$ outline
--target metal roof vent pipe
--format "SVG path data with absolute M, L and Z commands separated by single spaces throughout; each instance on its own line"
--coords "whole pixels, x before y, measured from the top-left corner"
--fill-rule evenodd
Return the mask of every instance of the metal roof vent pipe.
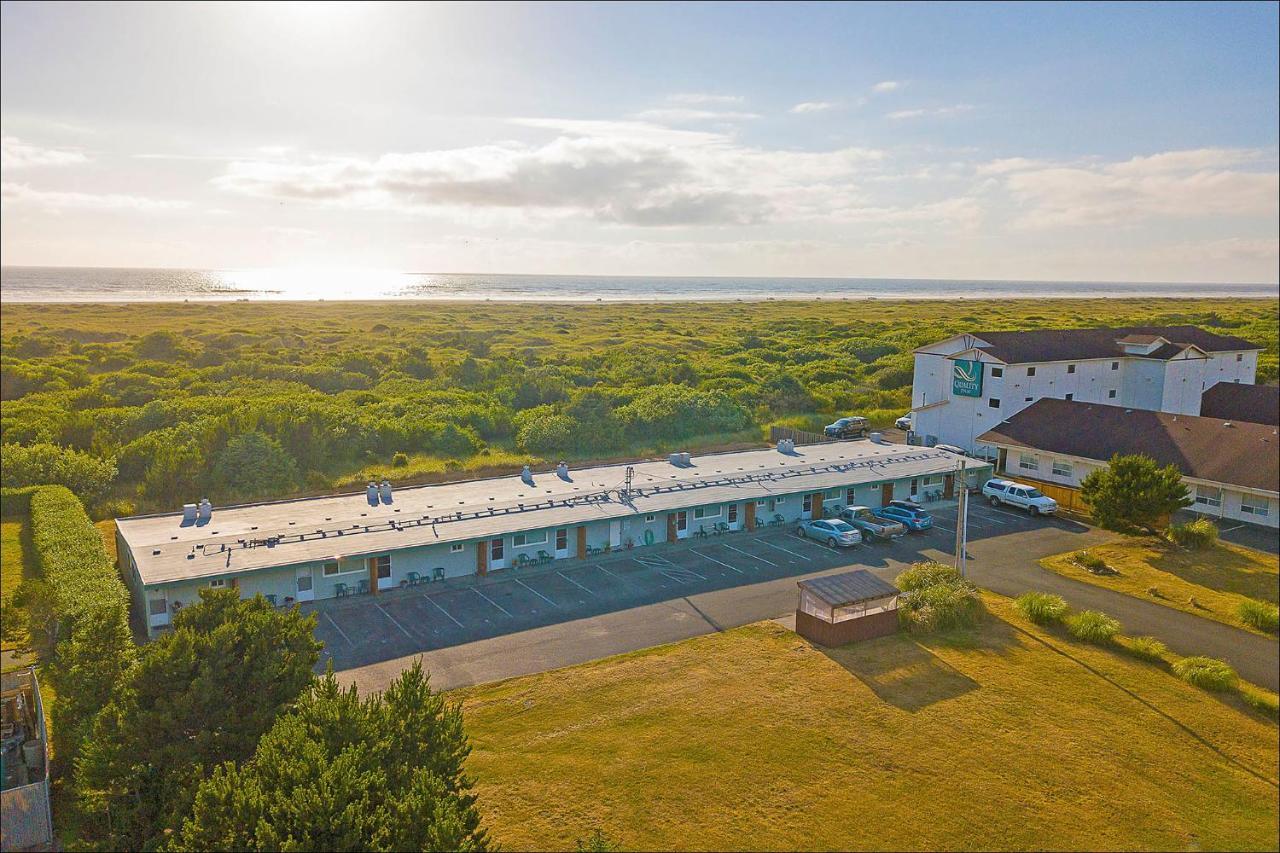
M 392 503 L 392 486 L 385 478 L 380 485 L 379 491 L 382 502 L 388 504 Z
M 198 521 L 208 522 L 211 518 L 212 512 L 212 506 L 207 498 L 202 498 L 198 506 Z
M 668 459 L 670 464 L 679 467 L 682 463 L 681 454 L 677 452 L 672 452 L 674 453 L 670 453 Z
M 565 481 L 569 481 L 569 470 L 567 465 L 564 461 L 560 461 L 557 466 L 556 473 L 559 478 Z
M 526 483 L 532 485 L 533 483 L 533 476 L 529 465 L 525 464 L 522 468 L 521 475 L 521 479 Z
M 884 444 L 883 432 L 874 431 L 869 434 L 869 438 L 872 443 L 879 444 Z
M 197 505 L 194 503 L 185 503 L 183 506 L 182 526 L 187 526 L 195 523 L 197 519 Z
M 378 488 L 376 482 L 370 481 L 367 486 L 367 497 L 368 503 L 372 506 L 378 505 L 379 501 Z
M 692 465 L 691 458 L 691 454 L 686 451 L 679 453 L 681 460 L 681 464 L 686 467 L 690 466 Z

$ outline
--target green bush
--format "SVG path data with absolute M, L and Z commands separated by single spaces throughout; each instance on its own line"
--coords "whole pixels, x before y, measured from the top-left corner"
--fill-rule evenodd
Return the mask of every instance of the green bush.
M 393 467 L 407 467 L 409 463 L 409 458 L 407 454 L 403 452 L 397 452 L 393 455 L 391 463 Z
M 914 565 L 898 577 L 897 584 L 904 592 L 899 597 L 899 622 L 910 631 L 921 632 L 943 631 L 975 625 L 981 611 L 981 604 L 976 587 L 961 577 L 955 569 L 935 562 L 922 562 Z
M 15 488 L 6 487 L 0 489 L 0 516 L 6 517 L 27 515 L 30 511 L 30 504 L 32 496 L 40 488 L 35 486 Z
M 1038 592 L 1027 592 L 1017 598 L 1014 603 L 1015 608 L 1023 617 L 1036 624 L 1043 625 L 1062 621 L 1068 613 L 1068 606 L 1063 598 L 1056 595 Z
M 1111 617 L 1098 611 L 1086 610 L 1074 615 L 1066 620 L 1068 630 L 1075 637 L 1083 641 L 1101 645 L 1111 643 L 1119 633 L 1121 629 L 1120 623 Z
M 1136 657 L 1149 661 L 1161 661 L 1168 650 L 1165 644 L 1157 638 L 1146 636 L 1132 638 L 1126 645 L 1127 650 Z
M 1237 614 L 1241 621 L 1257 629 L 1275 633 L 1280 629 L 1280 609 L 1275 605 L 1265 602 L 1252 599 L 1248 599 L 1240 603 L 1237 608 Z
M 1274 718 L 1280 716 L 1280 702 L 1274 694 L 1267 693 L 1254 689 L 1240 689 L 1240 695 L 1244 702 L 1251 707 Z
M 1238 675 L 1232 667 L 1223 661 L 1201 656 L 1181 658 L 1173 664 L 1173 671 L 1184 681 L 1206 690 L 1221 691 L 1232 689 L 1238 684 Z
M 1092 572 L 1097 573 L 1107 570 L 1107 564 L 1103 559 L 1085 550 L 1074 552 L 1072 557 L 1073 561 L 1082 567 Z
M 1210 520 L 1202 518 L 1183 524 L 1172 524 L 1168 531 L 1169 538 L 1180 546 L 1197 550 L 1211 546 L 1217 541 L 1219 533 L 1217 526 Z

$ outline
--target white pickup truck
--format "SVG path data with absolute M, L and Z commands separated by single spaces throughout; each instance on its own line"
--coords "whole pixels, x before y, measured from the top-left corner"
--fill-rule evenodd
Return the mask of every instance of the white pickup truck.
M 1006 504 L 1024 509 L 1032 515 L 1053 515 L 1057 509 L 1057 503 L 1032 486 L 1001 479 L 990 479 L 982 488 L 982 493 L 993 507 Z

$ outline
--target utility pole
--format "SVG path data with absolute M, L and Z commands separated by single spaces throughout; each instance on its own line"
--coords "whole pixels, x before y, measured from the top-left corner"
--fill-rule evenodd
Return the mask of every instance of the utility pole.
M 957 458 L 957 467 L 954 475 L 957 492 L 957 515 L 955 541 L 955 556 L 954 567 L 963 577 L 966 572 L 966 560 L 965 547 L 967 543 L 967 514 L 968 492 L 963 458 Z

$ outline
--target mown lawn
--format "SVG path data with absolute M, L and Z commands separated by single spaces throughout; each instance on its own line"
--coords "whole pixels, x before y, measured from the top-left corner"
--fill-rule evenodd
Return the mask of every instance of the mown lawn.
M 1109 651 L 1072 643 L 1017 619 L 1006 598 L 985 597 L 992 614 L 976 632 L 920 639 L 902 635 L 825 652 L 771 622 L 556 671 L 458 691 L 475 745 L 468 769 L 477 778 L 481 809 L 494 836 L 506 849 L 570 849 L 596 827 L 627 849 L 1096 849 L 1275 848 L 1278 830 L 1276 722 L 1180 682 L 1162 668 Z
M 2 649 L 8 650 L 20 645 L 16 640 L 21 631 L 18 625 L 21 621 L 11 602 L 12 595 L 22 580 L 34 571 L 29 559 L 28 544 L 25 533 L 25 521 L 19 517 L 11 517 L 0 520 L 0 621 L 5 627 Z
M 1073 562 L 1071 553 L 1057 555 L 1040 560 L 1042 567 L 1073 579 L 1111 589 L 1258 633 L 1264 633 L 1240 621 L 1237 615 L 1237 606 L 1247 598 L 1276 603 L 1280 597 L 1280 557 L 1223 542 L 1201 551 L 1190 551 L 1154 537 L 1127 537 L 1088 550 L 1102 559 L 1118 573 L 1114 575 L 1095 575 Z

